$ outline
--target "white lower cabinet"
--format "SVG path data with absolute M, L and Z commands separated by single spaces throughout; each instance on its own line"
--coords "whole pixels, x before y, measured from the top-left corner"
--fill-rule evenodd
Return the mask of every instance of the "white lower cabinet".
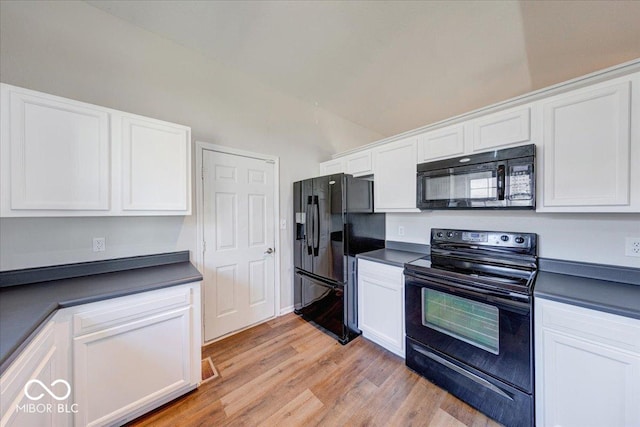
M 543 299 L 536 299 L 535 306 L 536 424 L 540 427 L 549 426 L 572 427 L 607 426 L 611 427 L 640 426 L 640 336 L 640 320 L 615 315 Z
M 185 285 L 87 305 L 72 314 L 74 373 L 74 391 L 79 410 L 75 418 L 76 424 L 86 426 L 109 425 L 129 420 L 184 393 L 188 389 L 197 385 L 200 381 L 199 286 Z
M 200 297 L 200 283 L 198 282 L 86 304 L 59 310 L 54 317 L 31 342 L 1 377 L 2 426 L 95 426 L 123 424 L 195 388 L 201 380 L 200 351 L 201 336 Z
M 64 336 L 64 329 L 59 330 L 54 318 L 48 322 L 1 377 L 0 382 L 1 395 L 0 406 L 2 417 L 0 421 L 0 426 L 14 426 L 18 427 L 29 426 L 63 426 L 72 424 L 72 397 L 65 342 L 68 342 L 68 335 Z
M 362 332 L 364 337 L 378 344 L 401 357 L 405 357 L 404 298 L 404 283 L 403 268 L 371 261 L 358 259 L 358 325 Z

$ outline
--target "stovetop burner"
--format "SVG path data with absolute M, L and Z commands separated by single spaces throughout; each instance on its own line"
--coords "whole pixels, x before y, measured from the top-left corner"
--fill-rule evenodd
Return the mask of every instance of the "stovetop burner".
M 497 232 L 458 230 L 431 229 L 431 255 L 406 264 L 406 268 L 422 274 L 460 283 L 464 285 L 530 295 L 537 270 L 537 235 L 530 233 Z

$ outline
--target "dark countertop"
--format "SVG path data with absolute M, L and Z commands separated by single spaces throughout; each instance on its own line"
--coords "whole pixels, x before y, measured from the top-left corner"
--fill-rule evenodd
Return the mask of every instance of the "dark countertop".
M 369 260 L 399 267 L 403 267 L 405 263 L 424 257 L 427 254 L 394 249 L 385 248 L 359 254 L 355 257 L 359 259 Z
M 549 272 L 540 271 L 537 277 L 534 290 L 534 297 L 547 299 L 632 318 L 640 319 L 640 286 L 633 284 Z
M 154 256 L 128 258 L 129 262 L 126 270 L 108 272 L 99 274 L 4 287 L 0 288 L 0 372 L 4 372 L 13 360 L 57 309 L 129 295 L 202 280 L 202 275 L 189 261 L 188 252 L 179 252 L 170 260 L 164 259 L 161 265 L 147 265 Z M 92 263 L 82 263 L 83 271 L 90 269 Z M 103 266 L 105 262 L 97 262 L 96 265 Z M 135 268 L 137 264 L 145 267 Z

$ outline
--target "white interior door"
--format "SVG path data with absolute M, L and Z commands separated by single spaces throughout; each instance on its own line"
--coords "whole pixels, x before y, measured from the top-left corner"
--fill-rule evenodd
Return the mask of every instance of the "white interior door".
M 203 176 L 204 296 L 204 339 L 209 341 L 273 317 L 275 313 L 274 197 L 274 164 L 265 160 L 224 153 L 205 149 L 202 154 Z

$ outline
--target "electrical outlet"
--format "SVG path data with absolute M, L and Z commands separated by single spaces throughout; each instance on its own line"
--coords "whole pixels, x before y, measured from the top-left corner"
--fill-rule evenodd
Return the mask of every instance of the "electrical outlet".
M 635 257 L 640 257 L 640 237 L 627 237 L 625 243 L 625 254 L 626 256 Z
M 93 252 L 104 252 L 106 249 L 106 242 L 104 237 L 99 237 L 101 238 L 93 238 Z
M 399 226 L 398 229 L 398 236 L 404 236 L 405 234 L 405 230 L 404 226 Z

